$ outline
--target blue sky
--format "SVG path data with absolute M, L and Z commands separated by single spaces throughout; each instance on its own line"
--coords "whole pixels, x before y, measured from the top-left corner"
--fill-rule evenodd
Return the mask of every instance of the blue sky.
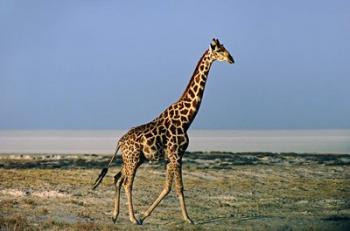
M 130 1 L 122 3 L 115 1 L 0 1 L 0 129 L 106 129 L 127 128 L 150 121 L 180 96 L 187 84 L 198 60 L 213 38 L 218 37 L 236 60 L 236 64 L 215 63 L 211 69 L 202 107 L 193 125 L 196 128 L 234 129 L 317 128 L 350 128 L 350 12 L 350 1 L 342 1 L 159 1 Z

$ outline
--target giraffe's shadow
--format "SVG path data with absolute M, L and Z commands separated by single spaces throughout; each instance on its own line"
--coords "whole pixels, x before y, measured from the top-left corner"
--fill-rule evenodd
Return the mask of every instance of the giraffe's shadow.
M 270 218 L 267 216 L 259 216 L 241 217 L 235 217 L 234 215 L 230 214 L 228 215 L 219 215 L 215 217 L 213 217 L 206 219 L 202 220 L 198 220 L 198 221 L 194 223 L 197 225 L 202 225 L 206 224 L 217 223 L 217 222 L 229 219 L 235 223 L 238 223 L 246 221 L 253 220 L 263 219 Z

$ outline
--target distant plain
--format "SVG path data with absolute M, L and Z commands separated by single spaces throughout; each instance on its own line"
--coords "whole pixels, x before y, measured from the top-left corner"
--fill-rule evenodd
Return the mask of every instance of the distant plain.
M 190 144 L 187 151 L 216 151 L 239 152 L 280 152 L 340 154 L 350 154 L 350 129 L 307 129 L 245 130 L 207 130 L 189 129 Z M 0 153 L 38 153 L 63 154 L 68 153 L 79 154 L 113 154 L 117 141 L 127 130 L 0 130 Z

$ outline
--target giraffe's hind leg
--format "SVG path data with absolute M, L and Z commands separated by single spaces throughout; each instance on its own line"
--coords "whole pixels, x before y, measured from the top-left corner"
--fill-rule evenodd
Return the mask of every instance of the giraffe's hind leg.
M 123 171 L 119 171 L 114 177 L 115 188 L 114 203 L 114 207 L 112 219 L 114 223 L 115 223 L 119 214 L 120 202 L 120 193 L 121 185 L 123 182 L 125 178 Z
M 124 187 L 127 199 L 128 204 L 129 216 L 130 221 L 135 224 L 141 224 L 141 222 L 136 219 L 133 206 L 132 197 L 132 193 L 133 183 L 137 168 L 138 168 L 138 165 L 134 165 L 132 166 L 128 166 L 128 171 L 126 171 L 126 177 L 124 181 Z

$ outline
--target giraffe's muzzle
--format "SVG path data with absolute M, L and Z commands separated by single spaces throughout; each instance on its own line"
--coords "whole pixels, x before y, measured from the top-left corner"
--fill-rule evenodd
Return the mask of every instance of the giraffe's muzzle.
M 229 54 L 228 57 L 228 63 L 233 64 L 235 62 L 232 56 Z

